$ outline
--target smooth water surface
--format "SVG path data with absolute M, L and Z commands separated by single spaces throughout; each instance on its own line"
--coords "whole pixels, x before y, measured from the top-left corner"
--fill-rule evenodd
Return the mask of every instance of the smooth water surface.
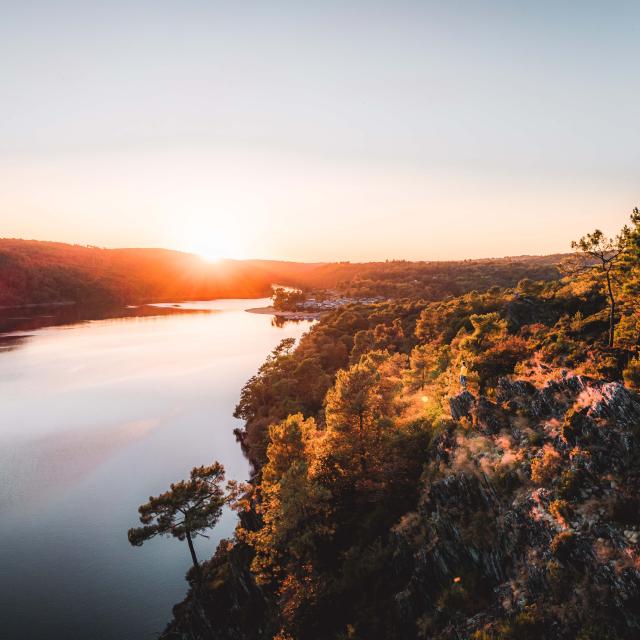
M 307 322 L 276 327 L 271 316 L 248 313 L 244 309 L 268 305 L 269 300 L 225 300 L 200 303 L 184 303 L 180 307 L 210 311 L 202 313 L 102 320 L 41 329 L 0 343 L 0 635 L 8 640 L 136 640 L 155 637 L 170 619 L 172 606 L 183 598 L 187 589 L 184 576 L 191 560 L 185 542 L 159 537 L 137 549 L 130 546 L 125 535 L 129 527 L 137 525 L 137 506 L 188 474 L 190 468 L 217 460 L 224 464 L 228 478 L 246 480 L 249 467 L 232 432 L 241 423 L 231 416 L 242 386 L 282 338 L 299 336 L 311 326 Z M 228 511 L 209 539 L 198 538 L 196 546 L 200 558 L 211 556 L 220 538 L 231 535 L 236 518 Z

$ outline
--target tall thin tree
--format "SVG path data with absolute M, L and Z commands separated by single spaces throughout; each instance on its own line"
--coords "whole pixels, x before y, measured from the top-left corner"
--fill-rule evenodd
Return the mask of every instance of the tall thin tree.
M 607 238 L 602 231 L 598 229 L 571 243 L 571 247 L 576 251 L 577 262 L 564 263 L 568 273 L 591 272 L 597 278 L 602 278 L 604 282 L 605 293 L 608 299 L 609 313 L 608 346 L 612 348 L 615 342 L 615 318 L 617 301 L 614 286 L 615 271 L 619 265 L 626 243 L 629 231 L 626 225 L 620 234 L 614 238 Z

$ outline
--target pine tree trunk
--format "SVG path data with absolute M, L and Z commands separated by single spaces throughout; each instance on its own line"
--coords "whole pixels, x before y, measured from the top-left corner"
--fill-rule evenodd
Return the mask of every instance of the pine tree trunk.
M 191 555 L 193 564 L 198 572 L 200 568 L 199 565 L 192 540 L 191 536 L 189 531 L 186 532 L 186 537 Z
M 615 300 L 612 288 L 611 282 L 611 278 L 609 270 L 607 270 L 606 273 L 608 293 L 610 305 L 609 316 L 609 327 L 608 346 L 613 349 L 614 343 L 614 333 L 615 311 Z

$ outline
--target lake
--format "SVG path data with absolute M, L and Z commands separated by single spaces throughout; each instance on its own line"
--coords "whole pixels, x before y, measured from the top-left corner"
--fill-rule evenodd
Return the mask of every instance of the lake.
M 41 328 L 5 336 L 0 346 L 0 627 L 6 640 L 125 640 L 157 637 L 171 617 L 171 609 L 187 592 L 184 576 L 191 563 L 187 544 L 171 538 L 155 538 L 140 548 L 130 547 L 126 535 L 128 528 L 138 525 L 137 506 L 187 475 L 191 468 L 218 460 L 226 467 L 228 479 L 246 480 L 250 469 L 232 432 L 242 422 L 231 417 L 242 386 L 282 338 L 299 338 L 313 323 L 287 323 L 279 328 L 269 315 L 249 314 L 244 309 L 269 305 L 267 300 L 226 300 L 180 304 L 178 308 L 163 304 L 161 314 L 105 319 Z M 201 560 L 212 555 L 220 538 L 232 535 L 236 516 L 227 511 L 209 539 L 197 538 L 196 550 Z

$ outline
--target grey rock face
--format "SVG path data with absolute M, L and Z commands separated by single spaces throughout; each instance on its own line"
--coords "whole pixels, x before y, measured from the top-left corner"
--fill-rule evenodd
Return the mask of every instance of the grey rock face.
M 576 375 L 563 375 L 536 388 L 530 381 L 501 379 L 497 386 L 497 403 L 465 392 L 449 399 L 453 419 L 472 418 L 473 426 L 447 438 L 448 457 L 438 457 L 439 475 L 425 483 L 423 497 L 414 518 L 396 529 L 398 561 L 411 568 L 411 579 L 397 598 L 407 616 L 431 621 L 437 638 L 469 638 L 473 633 L 534 607 L 544 622 L 539 636 L 551 640 L 572 640 L 585 630 L 602 623 L 617 639 L 640 639 L 640 414 L 640 397 L 617 382 L 606 382 Z M 489 471 L 478 461 L 476 469 L 456 464 L 459 449 L 470 447 L 480 432 L 485 449 L 477 456 L 491 456 L 490 443 L 500 452 L 506 447 L 504 436 L 514 432 L 514 422 L 525 419 L 528 425 L 524 439 L 511 441 L 518 450 L 510 453 L 521 462 Z M 466 585 L 465 597 L 477 599 L 466 614 L 442 611 L 443 594 L 459 588 Z M 537 466 L 536 482 L 531 478 L 534 461 Z
M 455 420 L 459 420 L 464 417 L 470 417 L 470 413 L 475 401 L 475 396 L 468 391 L 463 391 L 463 392 L 449 399 L 450 409 L 451 415 Z

